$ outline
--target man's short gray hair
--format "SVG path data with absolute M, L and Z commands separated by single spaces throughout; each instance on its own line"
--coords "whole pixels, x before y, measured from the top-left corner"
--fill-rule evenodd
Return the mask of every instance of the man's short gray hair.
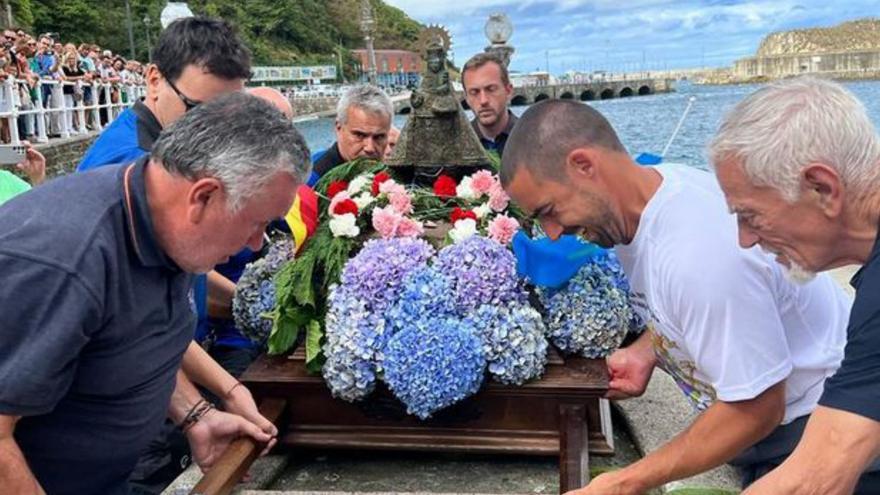
M 366 84 L 355 86 L 344 93 L 337 104 L 336 113 L 337 113 L 336 120 L 341 124 L 346 124 L 348 117 L 348 110 L 353 106 L 357 107 L 368 113 L 379 115 L 386 117 L 390 120 L 393 114 L 393 106 L 390 98 L 382 89 L 372 85 Z
M 880 139 L 861 102 L 840 84 L 812 77 L 801 77 L 773 83 L 755 92 L 734 107 L 724 118 L 718 132 L 709 145 L 709 160 L 715 167 L 727 160 L 732 160 L 742 165 L 745 174 L 754 185 L 774 187 L 791 203 L 800 195 L 800 175 L 803 168 L 811 163 L 823 163 L 835 169 L 849 192 L 857 199 L 878 190 L 880 183 Z
M 235 213 L 250 199 L 257 195 L 279 173 L 288 173 L 299 182 L 306 181 L 311 168 L 310 154 L 304 139 L 289 120 L 277 108 L 260 98 L 236 91 L 199 105 L 163 131 L 152 149 L 152 155 L 168 172 L 193 180 L 206 177 L 214 177 L 222 182 L 228 195 L 228 208 Z

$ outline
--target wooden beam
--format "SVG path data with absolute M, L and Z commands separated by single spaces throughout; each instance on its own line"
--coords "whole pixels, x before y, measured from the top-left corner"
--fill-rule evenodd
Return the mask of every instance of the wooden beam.
M 219 460 L 191 491 L 191 495 L 225 495 L 229 494 L 245 474 L 264 448 L 265 444 L 259 443 L 248 437 L 244 437 L 232 442 Z M 270 421 L 277 424 L 287 404 L 285 400 L 279 399 L 265 399 L 260 403 L 259 412 Z

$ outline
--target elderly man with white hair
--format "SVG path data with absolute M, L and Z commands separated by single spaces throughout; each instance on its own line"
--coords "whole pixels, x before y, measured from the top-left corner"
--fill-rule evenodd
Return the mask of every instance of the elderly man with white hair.
M 836 373 L 825 382 L 824 391 L 796 449 L 782 465 L 754 484 L 746 493 L 751 495 L 880 493 L 880 483 L 875 460 L 880 452 L 880 236 L 880 139 L 862 104 L 840 84 L 807 77 L 770 84 L 747 97 L 727 115 L 710 147 L 710 157 L 731 211 L 737 215 L 740 246 L 747 248 L 757 245 L 776 255 L 777 261 L 804 279 L 817 272 L 852 264 L 863 265 L 851 282 L 857 293 L 849 320 L 844 360 Z

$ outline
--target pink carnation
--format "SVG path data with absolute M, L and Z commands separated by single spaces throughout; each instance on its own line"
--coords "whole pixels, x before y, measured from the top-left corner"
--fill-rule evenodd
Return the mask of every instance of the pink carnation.
M 424 231 L 422 223 L 410 218 L 404 217 L 399 226 L 398 231 L 398 236 L 403 237 L 417 237 L 423 234 Z
M 389 193 L 389 201 L 395 211 L 403 215 L 411 214 L 413 209 L 410 196 L 404 192 L 402 193 L 394 191 L 396 192 Z
M 490 238 L 503 245 L 508 244 L 512 239 L 521 226 L 516 219 L 503 215 L 499 215 L 492 220 L 488 226 L 488 234 Z
M 342 202 L 346 200 L 350 200 L 351 198 L 347 191 L 340 191 L 335 194 L 331 199 L 328 211 L 333 215 L 334 210 L 337 205 Z
M 497 183 L 489 190 L 489 198 L 488 205 L 493 211 L 500 212 L 504 210 L 508 207 L 510 199 L 509 197 L 500 184 L 501 183 Z
M 388 194 L 389 196 L 393 194 L 407 194 L 404 186 L 397 183 L 390 179 L 383 182 L 379 186 L 379 192 Z
M 372 216 L 372 224 L 374 229 L 379 233 L 382 238 L 386 239 L 394 237 L 404 217 L 395 211 L 392 205 L 381 208 L 374 208 Z
M 382 208 L 376 208 L 373 210 L 372 221 L 373 228 L 379 233 L 382 238 L 405 237 L 417 237 L 423 233 L 423 226 L 420 222 L 404 216 L 395 210 L 392 204 Z
M 497 178 L 490 172 L 486 170 L 480 170 L 472 175 L 471 187 L 477 197 L 479 197 L 485 194 L 489 194 L 492 189 L 498 182 Z

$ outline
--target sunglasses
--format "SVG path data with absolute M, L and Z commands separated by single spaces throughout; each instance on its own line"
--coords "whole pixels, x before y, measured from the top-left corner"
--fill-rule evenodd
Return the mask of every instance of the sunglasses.
M 204 102 L 198 100 L 194 100 L 190 98 L 185 95 L 172 83 L 170 79 L 166 78 L 167 83 L 175 93 L 185 106 L 186 113 L 199 105 Z

